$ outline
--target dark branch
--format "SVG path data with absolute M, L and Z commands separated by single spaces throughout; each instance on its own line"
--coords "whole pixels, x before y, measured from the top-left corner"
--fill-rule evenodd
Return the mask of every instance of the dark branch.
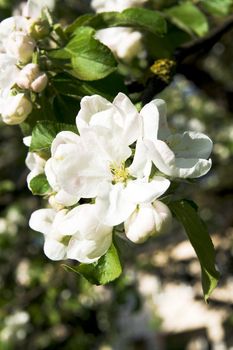
M 206 36 L 191 42 L 185 44 L 177 49 L 174 55 L 174 59 L 177 64 L 177 71 L 180 72 L 182 68 L 182 63 L 184 59 L 195 54 L 204 53 L 208 52 L 215 44 L 215 43 L 219 41 L 223 35 L 233 28 L 233 14 L 221 25 Z M 155 75 L 148 80 L 143 92 L 142 93 L 142 101 L 143 105 L 151 101 L 153 97 L 164 89 L 169 83 L 166 84 Z
M 197 53 L 198 52 L 208 52 L 215 44 L 215 43 L 219 41 L 223 35 L 233 28 L 233 16 L 230 16 L 223 24 L 204 37 L 188 43 L 178 48 L 175 53 L 175 58 L 177 62 L 178 63 L 182 62 L 185 58 L 192 55 Z

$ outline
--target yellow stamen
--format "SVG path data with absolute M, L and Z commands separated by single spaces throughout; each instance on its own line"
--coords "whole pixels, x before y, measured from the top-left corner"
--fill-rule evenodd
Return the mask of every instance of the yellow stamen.
M 123 161 L 120 165 L 120 166 L 115 164 L 111 164 L 110 167 L 111 172 L 113 175 L 113 181 L 114 183 L 125 182 L 127 179 L 129 175 L 128 169 L 125 168 L 125 165 Z

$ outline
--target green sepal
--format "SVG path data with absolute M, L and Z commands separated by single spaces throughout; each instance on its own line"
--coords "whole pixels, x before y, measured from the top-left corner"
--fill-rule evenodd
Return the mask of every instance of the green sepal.
M 107 252 L 107 253 L 100 258 L 97 262 L 89 264 L 84 264 L 82 263 L 76 267 L 70 266 L 64 264 L 63 267 L 68 270 L 79 274 L 89 281 L 91 284 L 100 285 L 104 285 L 113 281 L 119 277 L 122 273 L 122 269 L 120 261 L 117 250 L 113 243 Z

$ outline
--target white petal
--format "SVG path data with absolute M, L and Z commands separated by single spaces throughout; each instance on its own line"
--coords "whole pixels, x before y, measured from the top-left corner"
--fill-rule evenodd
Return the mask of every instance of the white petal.
M 134 213 L 124 223 L 125 233 L 128 239 L 135 243 L 141 243 L 145 242 L 150 235 L 155 231 L 155 222 L 153 208 L 151 204 L 145 206 L 143 206 L 138 209 L 136 209 Z
M 109 190 L 106 194 L 101 197 L 100 196 L 96 198 L 96 204 L 98 212 L 99 217 L 106 225 L 113 226 L 117 225 L 121 223 L 127 219 L 136 208 L 136 203 L 132 202 L 125 192 L 125 188 L 123 183 L 118 183 L 115 185 L 110 185 Z
M 49 159 L 48 159 L 45 165 L 45 174 L 49 184 L 55 192 L 60 190 L 57 180 L 56 175 L 53 168 L 53 159 L 51 158 Z
M 23 142 L 25 146 L 30 147 L 32 138 L 32 136 L 27 136 L 23 138 Z
M 128 168 L 130 175 L 137 178 L 148 177 L 150 176 L 152 163 L 148 156 L 148 151 L 144 143 L 141 139 L 138 139 L 136 146 L 135 153 L 132 164 Z
M 170 133 L 167 123 L 166 114 L 166 104 L 163 100 L 159 99 L 155 99 L 143 107 L 140 113 L 142 117 L 143 121 L 143 135 L 144 139 L 149 140 L 154 140 L 158 139 L 162 140 L 166 138 Z
M 133 181 L 128 182 L 128 183 L 125 189 L 124 193 L 128 200 L 136 204 L 147 203 L 149 203 L 160 197 L 160 196 L 166 192 L 170 185 L 170 181 L 162 177 L 154 177 L 152 181 L 148 182 L 144 179 L 140 179 Z
M 175 166 L 175 155 L 165 142 L 159 140 L 155 141 L 144 140 L 144 144 L 146 145 L 150 157 L 155 166 L 163 173 L 170 176 L 174 176 L 173 174 L 173 170 Z
M 26 17 L 37 18 L 41 17 L 41 11 L 42 11 L 44 7 L 48 7 L 52 12 L 55 6 L 55 0 L 28 0 L 24 10 L 22 14 Z
M 104 237 L 110 235 L 112 231 L 112 227 L 104 225 L 99 221 L 97 209 L 95 205 L 91 204 L 84 204 L 76 207 L 67 213 L 67 214 L 60 226 L 60 230 L 65 232 L 69 235 L 78 235 L 79 239 L 96 240 L 100 240 Z
M 123 117 L 123 121 L 122 130 L 123 128 L 122 137 L 122 142 L 124 142 L 128 145 L 130 145 L 136 141 L 139 136 L 140 130 L 140 120 L 139 115 L 136 108 L 135 107 L 128 97 L 124 94 L 123 93 L 119 93 L 114 100 L 113 103 L 118 109 L 120 113 Z
M 63 131 L 59 133 L 58 133 L 53 141 L 51 146 L 51 150 L 52 156 L 54 155 L 59 145 L 64 144 L 78 144 L 80 141 L 80 136 L 70 131 Z
M 204 134 L 197 132 L 187 131 L 182 134 L 178 134 L 172 135 L 167 139 L 167 142 L 175 154 L 177 158 L 193 158 L 208 159 L 212 151 L 213 144 L 210 138 Z
M 211 159 L 207 160 L 203 159 L 187 159 L 180 158 L 176 159 L 176 167 L 172 170 L 173 176 L 179 177 L 182 178 L 197 178 L 205 175 L 210 169 L 212 165 L 212 163 Z
M 169 230 L 171 226 L 172 220 L 172 215 L 169 209 L 165 204 L 160 201 L 156 201 L 152 204 L 146 204 L 142 205 L 137 209 L 135 211 L 130 217 L 124 224 L 126 236 L 135 243 L 142 243 L 146 241 L 150 236 L 157 234 L 161 234 Z
M 44 248 L 44 252 L 47 257 L 52 260 L 57 261 L 62 260 L 66 258 L 66 251 L 67 249 L 65 245 L 56 240 L 45 237 Z
M 154 203 L 153 201 L 154 215 L 156 227 L 156 233 L 162 234 L 170 230 L 172 225 L 172 214 L 170 210 L 167 205 L 166 206 L 163 202 L 156 200 Z
M 141 33 L 130 28 L 120 27 L 115 28 L 110 28 L 98 30 L 96 33 L 96 38 L 100 41 L 105 45 L 109 47 L 114 54 L 121 59 L 127 62 L 129 62 L 140 53 L 141 53 L 143 49 L 142 42 L 142 35 Z
M 20 72 L 16 65 L 18 60 L 14 57 L 10 56 L 6 54 L 0 54 L 0 90 L 9 90 L 15 83 Z
M 76 236 L 72 237 L 69 243 L 67 250 L 67 256 L 68 258 L 77 260 L 81 262 L 82 263 L 92 263 L 96 261 L 103 255 L 106 253 L 110 246 L 112 241 L 112 235 L 108 235 L 103 238 L 104 239 L 98 240 L 84 240 L 76 239 Z
M 56 215 L 56 211 L 52 209 L 40 209 L 32 213 L 29 223 L 29 226 L 34 230 L 42 233 L 46 235 L 47 235 L 51 232 L 53 223 Z
M 78 202 L 80 198 L 79 198 L 76 196 L 72 195 L 61 189 L 61 190 L 58 191 L 57 194 L 55 194 L 54 198 L 58 205 L 59 204 L 67 207 L 72 206 Z
M 82 98 L 80 106 L 81 108 L 77 116 L 76 121 L 77 126 L 80 133 L 82 133 L 82 130 L 90 126 L 106 126 L 104 127 L 112 126 L 108 124 L 113 122 L 111 116 L 114 112 L 114 107 L 109 101 L 102 97 L 98 95 L 93 95 L 91 96 L 87 96 Z
M 78 197 L 89 198 L 95 197 L 97 194 L 99 185 L 107 179 L 111 180 L 112 176 L 108 164 L 98 157 L 98 151 L 96 154 L 92 149 L 92 145 L 90 145 L 84 149 L 82 143 L 79 145 L 60 145 L 57 149 L 53 163 L 53 168 L 56 174 L 60 186 L 67 192 Z
M 2 40 L 6 38 L 14 31 L 22 31 L 26 33 L 28 28 L 28 20 L 23 16 L 12 16 L 14 17 L 10 17 L 4 20 L 0 23 L 0 39 Z

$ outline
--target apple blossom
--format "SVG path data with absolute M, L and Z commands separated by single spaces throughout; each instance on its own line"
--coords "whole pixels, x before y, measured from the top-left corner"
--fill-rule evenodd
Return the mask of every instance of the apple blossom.
M 5 45 L 5 47 L 7 54 L 11 55 L 14 57 L 16 57 L 19 62 L 26 63 L 31 59 L 36 45 L 34 39 L 27 34 L 20 32 L 12 32 L 9 37 L 7 42 Z
M 187 131 L 182 134 L 172 134 L 167 124 L 166 115 L 166 103 L 162 100 L 155 100 L 144 106 L 140 113 L 143 120 L 143 136 L 144 144 L 148 150 L 150 158 L 158 169 L 163 173 L 171 177 L 190 178 L 196 178 L 205 175 L 210 169 L 212 164 L 211 159 L 208 159 L 212 150 L 212 142 L 209 137 L 199 132 Z
M 149 0 L 107 0 L 109 1 L 103 0 L 93 0 L 91 1 L 91 5 L 96 11 L 97 12 L 106 12 L 115 11 L 120 12 L 128 8 L 135 7 L 141 7 Z
M 33 38 L 28 35 L 28 27 L 29 21 L 25 18 L 21 16 L 14 16 L 16 17 L 11 17 L 4 20 L 0 23 L 0 49 L 2 53 L 5 53 L 15 58 L 18 62 L 27 63 L 31 58 L 36 44 Z
M 51 12 L 54 9 L 55 5 L 55 0 L 28 0 L 26 4 L 25 2 L 22 11 L 22 15 L 26 17 L 35 18 L 39 18 L 41 15 L 41 13 L 44 8 L 48 8 Z
M 72 195 L 82 198 L 96 198 L 98 214 L 102 221 L 109 226 L 118 225 L 127 219 L 133 212 L 138 204 L 149 203 L 161 196 L 168 188 L 170 184 L 169 180 L 159 177 L 149 178 L 151 166 L 145 158 L 141 163 L 137 160 L 137 173 L 134 167 L 127 167 L 126 162 L 132 155 L 131 145 L 137 140 L 140 134 L 140 116 L 128 97 L 120 92 L 112 103 L 97 95 L 83 98 L 81 102 L 81 109 L 77 117 L 77 124 L 80 136 L 70 132 L 62 132 L 57 135 L 52 144 L 52 156 L 46 164 L 46 174 L 48 179 L 54 174 L 59 188 Z M 134 159 L 141 157 L 137 151 Z
M 21 93 L 14 96 L 9 95 L 5 97 L 2 97 L 0 103 L 0 113 L 4 122 L 10 125 L 14 125 L 22 123 L 28 116 L 31 113 L 32 109 L 32 104 L 28 99 L 23 93 Z
M 96 34 L 96 38 L 111 49 L 114 54 L 119 58 L 127 62 L 129 62 L 140 53 L 143 51 L 142 38 L 142 34 L 139 32 L 129 28 L 121 27 L 115 28 L 110 28 L 98 30 Z M 128 8 L 133 7 L 142 7 L 148 0 L 110 0 L 106 1 L 102 0 L 92 0 L 91 5 L 94 10 L 98 13 L 110 11 L 120 12 Z
M 72 211 L 62 210 L 57 212 L 53 209 L 41 209 L 34 212 L 31 217 L 29 224 L 31 228 L 44 234 L 45 239 L 44 250 L 46 256 L 53 260 L 62 260 L 68 258 L 76 260 L 85 263 L 91 263 L 96 261 L 103 255 L 104 255 L 110 246 L 112 241 L 112 227 L 109 227 L 100 223 L 96 215 L 95 206 L 90 204 L 83 204 L 71 210 Z
M 30 63 L 25 66 L 20 72 L 17 78 L 16 82 L 19 87 L 23 89 L 30 89 L 33 91 L 38 93 L 43 91 L 47 85 L 48 81 L 47 75 L 43 72 L 41 72 L 38 64 Z
M 142 243 L 146 241 L 149 237 L 155 235 L 160 234 L 166 231 L 170 228 L 172 219 L 172 215 L 169 209 L 165 204 L 157 200 L 151 204 L 140 205 L 133 213 L 124 223 L 125 233 L 128 239 L 135 243 Z
M 141 52 L 143 48 L 142 41 L 142 34 L 129 28 L 118 27 L 116 28 L 110 28 L 106 29 L 98 30 L 96 34 L 96 38 L 111 49 L 112 52 L 119 58 L 128 62 L 132 60 L 135 57 Z

